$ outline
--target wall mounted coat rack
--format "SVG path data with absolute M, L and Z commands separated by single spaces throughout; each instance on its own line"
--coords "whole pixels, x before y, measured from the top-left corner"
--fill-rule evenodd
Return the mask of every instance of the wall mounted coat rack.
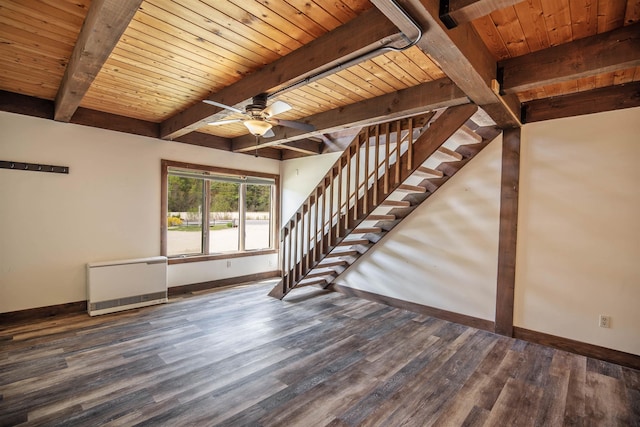
M 69 174 L 69 167 L 65 166 L 46 165 L 29 163 L 9 161 L 0 161 L 0 168 L 6 169 L 10 169 L 42 172 L 55 173 Z

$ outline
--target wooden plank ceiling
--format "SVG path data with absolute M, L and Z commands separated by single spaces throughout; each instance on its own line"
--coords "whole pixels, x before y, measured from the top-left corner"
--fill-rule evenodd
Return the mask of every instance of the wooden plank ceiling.
M 246 150 L 249 135 L 244 125 L 206 126 L 208 119 L 234 118 L 233 114 L 202 103 L 204 98 L 240 107 L 260 92 L 270 93 L 323 70 L 323 62 L 336 66 L 380 45 L 406 46 L 414 29 L 401 18 L 391 0 L 193 0 L 189 1 L 143 0 L 129 17 L 117 17 L 125 32 L 111 34 L 112 40 L 86 41 L 96 30 L 95 15 L 120 12 L 120 4 L 111 0 L 0 0 L 0 89 L 5 100 L 0 107 L 8 111 L 28 111 L 16 104 L 27 98 L 60 102 L 61 96 L 74 93 L 80 105 L 64 104 L 71 113 L 80 107 L 71 121 L 90 124 L 99 111 L 106 114 L 94 124 L 105 128 L 119 116 L 132 120 L 118 129 L 223 149 Z M 335 112 L 349 114 L 361 126 L 368 114 L 373 122 L 388 113 L 399 116 L 417 112 L 420 101 L 426 109 L 475 101 L 503 128 L 520 125 L 520 106 L 535 100 L 543 109 L 550 97 L 613 87 L 636 91 L 640 75 L 638 44 L 640 0 L 480 0 L 460 2 L 450 1 L 449 20 L 441 20 L 438 0 L 398 0 L 400 4 L 426 33 L 418 44 L 404 51 L 388 51 L 356 63 L 348 63 L 329 75 L 281 92 L 268 101 L 282 100 L 294 107 L 277 118 L 302 121 L 324 127 L 313 133 L 275 129 L 276 137 L 267 145 L 295 150 L 296 155 L 323 152 L 323 133 L 349 127 L 349 121 Z M 107 61 L 92 60 L 85 67 L 87 89 L 63 91 L 66 84 L 80 76 L 73 70 L 64 72 L 73 57 L 87 55 L 91 46 L 102 46 Z M 553 52 L 554 46 L 567 60 L 566 69 L 545 80 L 533 64 L 555 61 L 531 55 Z M 288 158 L 277 150 L 264 148 L 262 154 L 277 158 Z M 490 81 L 495 79 L 502 84 L 499 95 Z M 144 123 L 144 132 L 135 130 L 138 123 Z M 531 81 L 522 82 L 521 76 L 529 74 Z M 89 28 L 80 34 L 86 18 Z M 504 69 L 503 82 L 497 69 Z
M 636 0 L 528 0 L 493 12 L 472 22 L 473 26 L 496 60 L 519 57 L 524 55 L 610 31 L 638 22 L 640 18 L 640 2 Z M 640 80 L 640 67 L 636 66 L 615 71 L 539 87 L 516 93 L 522 102 L 638 81 Z

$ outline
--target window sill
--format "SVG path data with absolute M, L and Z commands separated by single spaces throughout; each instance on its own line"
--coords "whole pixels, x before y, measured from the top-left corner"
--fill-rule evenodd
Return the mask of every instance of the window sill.
M 266 250 L 259 250 L 222 254 L 204 255 L 191 255 L 172 257 L 168 259 L 168 265 L 198 262 L 203 262 L 217 260 L 221 260 L 253 256 L 273 254 L 278 254 L 278 249 L 270 249 Z

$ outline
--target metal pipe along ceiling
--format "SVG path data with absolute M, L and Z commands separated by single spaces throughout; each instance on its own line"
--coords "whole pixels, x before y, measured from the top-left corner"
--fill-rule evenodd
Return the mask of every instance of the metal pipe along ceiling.
M 416 37 L 412 40 L 403 33 L 401 34 L 410 42 L 406 45 L 401 47 L 387 46 L 379 47 L 354 58 L 339 64 L 328 69 L 307 77 L 278 90 L 268 94 L 267 98 L 272 98 L 284 92 L 289 91 L 308 84 L 350 67 L 358 64 L 388 51 L 401 52 L 417 44 L 423 36 L 423 32 L 421 28 L 413 18 L 394 0 L 389 0 L 396 10 L 406 19 L 409 24 L 415 28 L 417 33 Z

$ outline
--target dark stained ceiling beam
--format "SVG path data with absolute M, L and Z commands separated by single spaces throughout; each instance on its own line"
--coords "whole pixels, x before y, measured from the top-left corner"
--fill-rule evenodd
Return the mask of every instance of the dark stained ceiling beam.
M 203 133 L 196 132 L 183 136 L 175 140 L 175 141 L 188 144 L 195 145 L 226 151 L 231 151 L 231 140 L 229 139 Z
M 231 151 L 231 140 L 226 138 L 216 136 L 197 132 L 194 132 L 183 136 L 175 140 L 177 142 L 225 151 Z M 278 160 L 282 160 L 282 150 L 269 147 L 265 148 L 258 149 L 257 157 L 264 157 Z M 256 155 L 255 145 L 253 150 L 245 152 L 244 154 Z
M 440 108 L 454 106 L 469 103 L 468 99 L 461 90 L 454 85 L 447 77 L 439 80 L 423 84 L 349 105 L 313 115 L 301 121 L 315 125 L 316 130 L 311 132 L 295 129 L 280 127 L 274 127 L 275 137 L 260 141 L 260 147 L 272 146 L 342 130 L 351 127 L 369 125 L 411 116 Z M 232 139 L 232 151 L 237 152 L 250 151 L 256 147 L 255 137 L 247 135 Z
M 346 24 L 341 26 L 255 72 L 211 95 L 208 99 L 227 105 L 242 109 L 256 95 L 281 89 L 308 77 L 357 57 L 375 48 L 402 40 L 397 28 L 382 14 L 377 9 L 370 9 Z M 164 121 L 161 125 L 161 138 L 166 139 L 174 139 L 203 127 L 208 123 L 228 116 L 229 112 L 221 108 L 200 102 Z
M 523 0 L 440 0 L 440 10 L 439 14 L 442 21 L 449 29 L 454 28 L 459 25 L 470 22 L 475 19 L 488 15 L 493 11 L 502 9 L 506 7 L 511 6 Z
M 66 69 L 55 99 L 55 108 L 54 119 L 58 121 L 69 122 L 79 106 L 84 96 L 127 27 L 143 0 L 133 0 L 125 2 L 118 0 L 93 0 L 90 6 Z
M 159 124 L 153 122 L 112 114 L 90 109 L 79 107 L 71 119 L 70 123 L 99 128 L 131 134 L 145 136 L 155 138 L 159 138 Z M 0 90 L 0 111 L 4 111 L 24 115 L 52 120 L 54 116 L 54 102 L 50 100 L 46 100 L 16 93 Z
M 403 7 L 423 29 L 424 35 L 417 44 L 420 49 L 431 56 L 450 79 L 475 103 L 482 107 L 496 123 L 501 128 L 521 127 L 519 105 L 508 106 L 508 102 L 492 89 L 492 81 L 496 79 L 497 73 L 497 63 L 470 24 L 464 24 L 450 30 L 446 28 L 439 18 L 439 0 L 400 0 L 399 2 Z M 403 20 L 397 18 L 397 12 L 392 3 L 387 0 L 372 0 L 373 4 L 392 20 L 402 30 L 407 24 Z
M 515 93 L 551 84 L 559 83 L 640 66 L 640 22 L 629 26 L 619 28 L 612 31 L 595 35 L 521 56 L 501 61 L 498 66 L 502 71 L 502 77 L 501 90 L 507 93 Z
M 159 123 L 152 122 L 134 118 L 104 112 L 86 108 L 79 107 L 70 121 L 71 123 L 126 133 L 156 138 L 159 136 Z
M 54 108 L 54 104 L 52 101 L 7 91 L 0 90 L 0 111 L 8 112 L 47 119 L 53 119 Z
M 526 123 L 588 114 L 640 106 L 640 81 L 626 84 L 601 88 L 565 95 L 531 101 L 523 104 L 523 121 Z
M 225 151 L 231 151 L 231 141 L 232 140 L 198 132 L 194 132 L 183 136 L 175 140 L 177 142 Z M 243 154 L 253 155 L 257 157 L 264 157 L 279 160 L 281 160 L 281 150 L 270 147 L 260 148 L 256 154 L 256 146 L 254 145 L 253 149 L 245 151 Z
M 268 147 L 270 148 L 259 149 L 258 151 L 244 153 L 242 154 L 252 155 L 255 157 L 262 157 L 269 158 L 277 160 L 283 160 L 283 150 L 281 150 Z M 301 156 L 305 156 L 302 153 Z

